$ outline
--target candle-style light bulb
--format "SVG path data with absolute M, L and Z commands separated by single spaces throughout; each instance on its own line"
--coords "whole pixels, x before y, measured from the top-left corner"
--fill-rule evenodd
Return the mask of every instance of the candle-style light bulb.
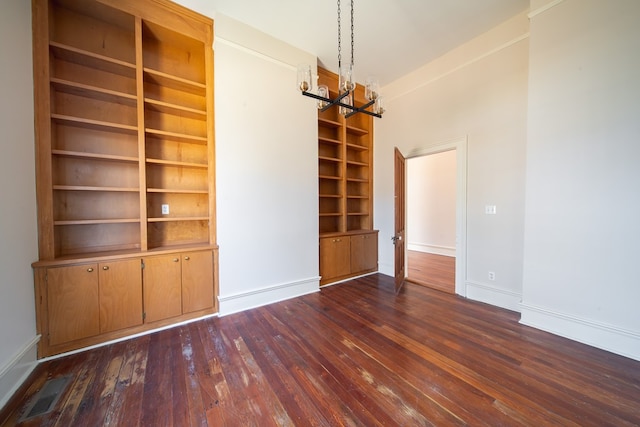
M 324 85 L 318 85 L 317 94 L 317 95 L 325 98 L 329 98 L 329 91 L 328 86 Z M 318 109 L 321 109 L 325 107 L 328 103 L 328 102 L 321 100 L 317 100 L 317 105 Z
M 302 64 L 297 67 L 297 87 L 300 91 L 305 92 L 312 90 L 312 82 L 311 78 L 312 74 L 310 65 Z
M 344 66 L 340 68 L 339 73 L 339 89 L 340 93 L 342 93 L 355 90 L 356 85 L 353 79 L 353 69 L 349 64 L 348 66 Z
M 348 95 L 343 98 L 342 97 L 341 103 L 353 106 L 353 93 L 349 93 L 349 95 Z M 339 112 L 342 116 L 346 115 L 352 111 L 352 109 L 346 107 L 340 106 L 339 108 Z
M 382 96 L 378 96 L 375 101 L 374 106 L 374 112 L 381 115 L 383 114 L 385 110 L 384 107 L 383 98 Z
M 365 96 L 369 101 L 373 101 L 377 99 L 379 95 L 379 85 L 378 80 L 374 77 L 369 77 L 365 82 Z

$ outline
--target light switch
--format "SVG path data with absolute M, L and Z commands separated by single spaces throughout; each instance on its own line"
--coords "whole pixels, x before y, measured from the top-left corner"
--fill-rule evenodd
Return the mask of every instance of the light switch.
M 486 205 L 485 208 L 485 214 L 496 214 L 497 212 L 496 205 Z

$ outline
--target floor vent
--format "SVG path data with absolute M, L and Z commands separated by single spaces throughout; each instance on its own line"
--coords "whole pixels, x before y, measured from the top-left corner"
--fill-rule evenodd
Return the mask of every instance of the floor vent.
M 47 381 L 38 393 L 34 396 L 21 417 L 19 422 L 48 413 L 54 408 L 58 400 L 71 378 L 67 376 L 53 379 Z

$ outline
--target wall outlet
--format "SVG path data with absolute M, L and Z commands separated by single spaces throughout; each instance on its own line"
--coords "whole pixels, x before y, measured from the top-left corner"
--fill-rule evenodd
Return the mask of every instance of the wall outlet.
M 495 272 L 491 271 L 489 271 L 488 274 L 488 279 L 492 281 L 496 280 L 495 279 Z
M 169 208 L 169 204 L 162 204 L 161 207 L 161 213 L 164 215 L 168 215 L 170 211 Z

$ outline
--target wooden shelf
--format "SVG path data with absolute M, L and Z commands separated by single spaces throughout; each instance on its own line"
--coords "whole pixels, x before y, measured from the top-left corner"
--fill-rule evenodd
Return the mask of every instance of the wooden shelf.
M 369 147 L 364 146 L 356 144 L 350 143 L 346 143 L 347 148 L 355 150 L 364 151 L 369 150 Z
M 158 85 L 193 94 L 202 96 L 206 96 L 206 85 L 202 83 L 197 82 L 148 68 L 144 68 L 144 80 Z
M 323 137 L 319 137 L 318 140 L 322 143 L 326 143 L 330 144 L 339 145 L 341 144 L 341 141 L 334 139 Z
M 198 142 L 206 144 L 208 140 L 207 137 L 200 136 L 194 135 L 190 135 L 182 133 L 172 132 L 155 129 L 148 128 L 144 131 L 152 136 L 156 136 L 161 138 L 164 137 L 170 139 L 175 139 L 180 141 L 193 142 Z
M 200 110 L 192 108 L 182 106 L 166 102 L 156 100 L 148 98 L 145 98 L 145 103 L 147 104 L 147 108 L 159 112 L 169 114 L 180 115 L 182 116 L 200 120 L 205 120 L 207 114 L 206 110 Z
M 139 188 L 110 187 L 84 186 L 55 185 L 53 185 L 53 190 L 64 191 L 91 191 L 114 192 L 140 192 Z
M 340 122 L 332 120 L 322 118 L 318 118 L 318 125 L 321 126 L 331 128 L 339 128 L 343 126 Z
M 319 156 L 319 160 L 325 161 L 334 162 L 338 163 L 341 162 L 341 159 L 332 157 Z
M 208 190 L 189 190 L 177 189 L 155 188 L 147 188 L 146 192 L 151 193 L 164 193 L 187 194 L 208 194 Z
M 135 106 L 137 102 L 137 96 L 129 94 L 101 88 L 56 78 L 51 78 L 52 85 L 56 90 L 83 97 L 102 100 L 108 102 L 116 103 L 131 106 Z
M 53 149 L 52 152 L 53 155 L 69 157 L 76 158 L 97 159 L 102 160 L 109 160 L 123 162 L 130 162 L 137 163 L 139 158 L 133 157 L 112 155 L 91 153 L 87 152 L 81 152 Z
M 346 133 L 356 135 L 360 136 L 369 134 L 369 131 L 365 129 L 347 125 L 346 128 Z
M 349 160 L 348 160 L 347 163 L 348 165 L 353 166 L 358 166 L 367 167 L 370 165 L 366 162 L 357 161 Z
M 209 165 L 205 164 L 175 161 L 147 158 L 146 161 L 148 163 L 171 166 L 177 166 L 189 168 L 196 168 L 207 169 Z
M 127 219 L 112 219 L 104 220 L 106 219 L 84 220 L 68 220 L 54 221 L 55 226 L 70 225 L 77 225 L 100 224 L 110 224 L 133 223 L 139 223 L 141 219 L 137 218 L 131 218 Z
M 209 217 L 177 217 L 159 218 L 155 217 L 157 218 L 148 218 L 147 221 L 150 222 L 170 222 L 191 221 L 208 221 Z
M 102 55 L 97 54 L 54 41 L 50 41 L 50 50 L 55 57 L 66 61 L 116 74 L 122 75 L 128 77 L 135 78 L 136 68 L 135 64 L 130 63 Z
M 136 126 L 133 126 L 115 123 L 105 121 L 88 119 L 64 115 L 53 113 L 55 114 L 51 114 L 51 118 L 55 121 L 64 123 L 68 125 L 83 127 L 91 129 L 103 130 L 119 132 L 137 133 L 138 129 Z
M 332 176 L 324 175 L 320 175 L 319 177 L 320 179 L 335 180 L 341 180 L 342 178 L 338 176 Z

